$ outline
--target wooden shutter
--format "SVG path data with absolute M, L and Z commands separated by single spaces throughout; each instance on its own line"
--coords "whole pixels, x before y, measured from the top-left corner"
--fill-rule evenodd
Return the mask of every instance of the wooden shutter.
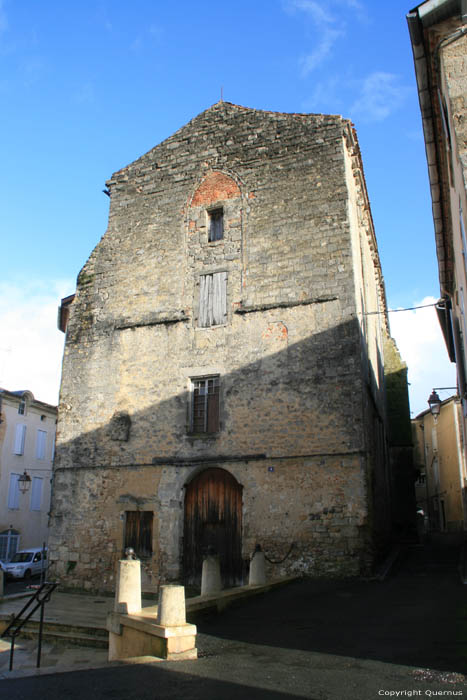
M 11 473 L 10 476 L 9 488 L 8 501 L 8 508 L 13 509 L 19 509 L 19 486 L 18 484 L 19 474 Z
M 24 453 L 25 438 L 26 432 L 26 425 L 22 424 L 18 424 L 16 427 L 15 438 L 13 453 L 17 455 L 23 455 Z
M 199 315 L 199 325 L 202 327 L 207 327 L 212 325 L 212 275 L 203 275 L 200 279 L 200 292 Z
M 46 445 L 47 432 L 42 430 L 37 431 L 36 454 L 36 458 L 41 460 L 45 459 Z
M 148 557 L 152 555 L 152 535 L 153 511 L 128 511 L 126 514 L 125 543 L 124 548 L 132 547 L 135 551 L 138 557 Z
M 226 296 L 226 292 L 227 272 L 223 272 L 215 273 L 213 276 L 213 280 L 212 284 L 213 288 L 212 297 L 212 313 L 213 325 L 220 325 L 226 322 L 227 309 Z
M 206 275 L 202 275 L 200 279 L 199 323 L 199 327 L 208 327 L 214 325 L 220 325 L 225 323 L 227 318 L 227 271 Z
M 41 511 L 42 493 L 42 487 L 43 479 L 39 477 L 33 477 L 32 482 L 31 492 L 30 511 Z

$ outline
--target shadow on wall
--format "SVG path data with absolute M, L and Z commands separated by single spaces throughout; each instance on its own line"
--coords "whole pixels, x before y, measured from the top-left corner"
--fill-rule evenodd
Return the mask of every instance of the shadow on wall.
M 374 494 L 386 491 L 385 447 L 373 439 L 375 421 L 382 426 L 382 417 L 376 410 L 381 396 L 370 396 L 373 383 L 362 380 L 362 344 L 358 322 L 346 322 L 289 345 L 286 320 L 277 322 L 278 311 L 260 324 L 250 323 L 254 360 L 242 366 L 242 351 L 232 331 L 217 356 L 209 347 L 209 371 L 180 376 L 182 367 L 189 367 L 189 354 L 156 371 L 162 354 L 172 348 L 191 347 L 192 329 L 187 322 L 109 332 L 104 344 L 108 353 L 108 372 L 90 372 L 90 366 L 75 366 L 76 376 L 64 378 L 60 407 L 51 521 L 51 559 L 60 562 L 61 574 L 66 576 L 70 561 L 78 562 L 71 574 L 112 572 L 124 546 L 125 513 L 129 511 L 154 512 L 151 570 L 163 572 L 168 580 L 178 577 L 182 549 L 184 485 L 198 472 L 212 465 L 230 470 L 243 487 L 243 544 L 252 551 L 260 532 L 276 559 L 287 551 L 292 540 L 300 540 L 304 561 L 316 555 L 345 557 L 371 546 L 368 519 L 382 540 L 388 532 L 388 514 L 380 503 L 374 513 L 365 501 L 365 488 Z M 190 379 L 219 375 L 219 429 L 212 433 L 192 432 L 193 393 L 189 390 Z M 327 532 L 331 519 L 342 529 L 351 525 L 353 543 L 340 543 Z M 131 362 L 132 382 L 128 381 L 129 368 L 119 365 L 123 333 L 126 347 L 134 348 Z M 149 333 L 153 356 L 143 356 Z M 215 341 L 217 329 L 207 329 L 205 337 Z M 65 388 L 75 381 L 76 393 L 70 395 Z M 70 353 L 76 351 L 71 337 L 66 340 Z M 153 368 L 152 381 L 146 372 L 148 366 Z M 139 372 L 139 358 L 145 371 Z M 135 411 L 135 405 L 149 406 Z M 88 429 L 94 421 L 100 427 Z M 226 366 L 237 368 L 224 372 Z

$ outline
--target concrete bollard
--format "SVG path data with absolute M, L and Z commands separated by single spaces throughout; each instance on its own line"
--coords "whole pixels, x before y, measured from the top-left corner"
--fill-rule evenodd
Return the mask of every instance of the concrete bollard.
M 250 562 L 249 577 L 249 585 L 264 585 L 266 582 L 265 557 L 260 545 L 257 545 L 254 553 L 252 558 Z
M 220 570 L 220 561 L 218 555 L 208 555 L 203 562 L 202 568 L 201 591 L 201 596 L 215 594 L 222 590 L 222 584 Z
M 174 585 L 162 585 L 159 590 L 159 597 L 157 617 L 157 624 L 163 626 L 172 627 L 186 624 L 185 590 L 184 586 Z
M 115 612 L 130 614 L 139 613 L 141 610 L 141 566 L 139 560 L 126 559 L 118 562 L 117 582 L 114 608 Z

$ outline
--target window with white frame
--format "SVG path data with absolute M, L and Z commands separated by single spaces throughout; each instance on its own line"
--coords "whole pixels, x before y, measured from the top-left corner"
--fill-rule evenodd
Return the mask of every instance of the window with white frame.
M 22 398 L 21 399 L 18 408 L 18 414 L 21 415 L 25 415 L 26 413 L 26 398 L 24 397 Z
M 42 430 L 37 430 L 36 453 L 36 458 L 40 460 L 44 460 L 45 458 L 46 450 L 47 432 Z
M 225 324 L 227 320 L 227 271 L 203 275 L 200 278 L 199 317 L 199 327 L 207 327 Z
M 192 433 L 215 433 L 219 431 L 219 416 L 220 412 L 219 391 L 219 376 L 212 376 L 210 377 L 200 378 L 191 380 L 191 429 Z
M 8 509 L 19 509 L 19 474 L 11 473 L 10 476 L 8 498 Z
M 30 511 L 41 511 L 42 498 L 43 478 L 39 477 L 33 477 L 32 482 L 31 490 Z
M 13 450 L 13 454 L 18 455 L 23 455 L 24 451 L 26 432 L 26 424 L 17 424 L 15 432 L 15 438 Z

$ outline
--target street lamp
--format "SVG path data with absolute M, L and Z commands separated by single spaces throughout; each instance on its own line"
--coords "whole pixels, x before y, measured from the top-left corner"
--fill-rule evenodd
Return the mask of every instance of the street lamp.
M 431 412 L 433 416 L 438 416 L 440 412 L 441 402 L 440 398 L 434 388 L 428 400 L 428 404 Z
M 431 412 L 434 417 L 438 416 L 440 412 L 441 400 L 436 390 L 453 390 L 458 388 L 456 387 L 437 387 L 433 388 L 432 392 L 428 399 L 428 404 Z
M 31 481 L 31 477 L 27 473 L 25 469 L 23 473 L 18 478 L 18 486 L 21 493 L 24 494 L 29 490 L 30 485 Z

